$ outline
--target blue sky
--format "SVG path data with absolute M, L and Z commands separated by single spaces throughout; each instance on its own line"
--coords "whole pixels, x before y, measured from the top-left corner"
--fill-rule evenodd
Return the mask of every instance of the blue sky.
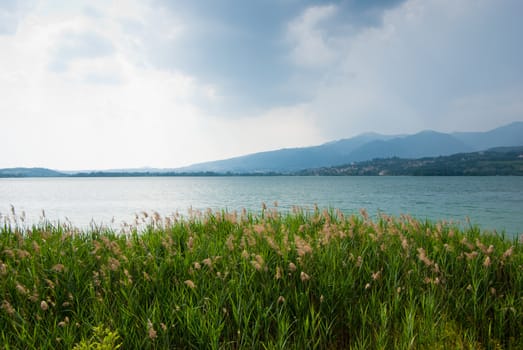
M 59 169 L 98 169 L 147 166 L 168 168 L 277 148 L 307 146 L 371 131 L 389 134 L 414 133 L 428 128 L 444 132 L 486 130 L 523 118 L 523 47 L 521 43 L 523 2 L 516 0 L 394 0 L 372 1 L 224 0 L 190 1 L 142 0 L 1 0 L 0 5 L 0 118 L 2 129 L 0 167 L 23 166 L 41 166 Z

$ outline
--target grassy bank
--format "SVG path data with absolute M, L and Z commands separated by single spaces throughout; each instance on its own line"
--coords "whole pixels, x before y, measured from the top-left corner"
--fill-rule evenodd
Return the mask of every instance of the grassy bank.
M 127 225 L 121 233 L 97 227 L 83 233 L 72 227 L 44 224 L 29 229 L 6 222 L 0 230 L 0 342 L 5 349 L 78 348 L 91 349 L 104 344 L 109 348 L 136 349 L 192 348 L 258 349 L 317 348 L 383 348 L 467 348 L 476 349 L 523 348 L 523 246 L 516 240 L 484 233 L 474 228 L 463 230 L 448 224 L 419 221 L 406 216 L 371 219 L 364 211 L 359 215 L 345 216 L 335 211 L 305 211 L 298 209 L 285 215 L 273 209 L 265 209 L 260 213 L 208 213 L 183 219 L 178 217 L 139 216 L 147 225 L 140 229 Z

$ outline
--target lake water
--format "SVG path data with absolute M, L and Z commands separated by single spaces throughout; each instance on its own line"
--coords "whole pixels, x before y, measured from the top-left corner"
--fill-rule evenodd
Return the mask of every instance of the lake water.
M 138 178 L 52 178 L 0 179 L 0 213 L 4 218 L 10 214 L 12 204 L 18 215 L 25 211 L 26 223 L 38 223 L 43 209 L 48 220 L 63 222 L 67 219 L 77 226 L 86 227 L 93 221 L 99 224 L 133 222 L 135 213 L 155 211 L 165 216 L 178 212 L 185 215 L 191 207 L 198 210 L 215 209 L 240 210 L 244 208 L 259 212 L 264 201 L 270 208 L 276 200 L 281 211 L 289 210 L 295 205 L 312 209 L 316 203 L 321 208 L 327 207 L 340 209 L 346 213 L 357 213 L 363 207 L 371 214 L 382 212 L 395 215 L 408 214 L 421 219 L 456 221 L 466 224 L 468 216 L 471 223 L 486 229 L 504 230 L 511 235 L 523 234 L 523 177 L 142 177 Z

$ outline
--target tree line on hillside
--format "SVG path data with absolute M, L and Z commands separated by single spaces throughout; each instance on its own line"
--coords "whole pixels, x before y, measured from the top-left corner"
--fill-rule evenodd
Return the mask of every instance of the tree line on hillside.
M 211 171 L 199 172 L 184 172 L 170 171 L 166 172 L 106 171 L 97 171 L 68 174 L 42 168 L 22 168 L 0 169 L 0 178 L 13 177 L 125 177 L 198 176 L 202 177 L 211 176 L 384 176 L 470 176 L 523 176 L 523 146 L 518 147 L 510 147 L 496 148 L 481 152 L 461 153 L 448 156 L 430 157 L 411 159 L 395 157 L 389 158 L 380 158 L 367 161 L 356 162 L 344 165 L 301 170 L 294 172 L 266 172 L 262 171 L 245 173 L 229 172 L 215 172 Z
M 449 156 L 431 157 L 416 159 L 404 159 L 396 157 L 359 162 L 340 166 L 304 170 L 296 173 L 299 175 L 344 176 L 377 176 L 381 175 L 396 176 L 497 176 L 510 175 L 523 176 L 523 147 L 512 147 L 510 148 L 498 148 L 482 152 L 464 153 Z

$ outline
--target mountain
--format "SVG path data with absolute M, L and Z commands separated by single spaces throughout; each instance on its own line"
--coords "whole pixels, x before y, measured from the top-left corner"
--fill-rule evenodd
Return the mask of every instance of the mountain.
M 176 170 L 180 172 L 194 172 L 209 171 L 213 172 L 254 173 L 277 172 L 286 172 L 299 170 L 307 168 L 327 166 L 344 163 L 350 158 L 350 153 L 362 146 L 372 141 L 381 140 L 385 141 L 393 137 L 379 134 L 367 133 L 353 138 L 330 142 L 322 145 L 302 148 L 291 148 L 262 152 L 229 159 L 202 163 L 182 168 Z
M 484 132 L 455 133 L 451 134 L 453 136 L 476 150 L 484 150 L 497 147 L 506 147 L 523 145 L 523 122 L 515 122 L 508 125 L 500 127 L 490 131 Z
M 397 157 L 402 158 L 415 158 L 445 156 L 460 153 L 481 151 L 495 147 L 514 146 L 523 146 L 523 121 L 514 123 L 486 132 L 473 132 L 443 133 L 432 131 L 424 131 L 411 135 L 384 135 L 372 133 L 364 134 L 352 138 L 335 141 L 316 146 L 297 148 L 290 148 L 252 154 L 223 160 L 201 163 L 175 170 L 179 172 L 202 172 L 206 171 L 222 173 L 256 173 L 277 172 L 290 173 L 305 169 L 328 167 L 381 158 Z
M 338 140 L 315 146 L 298 148 L 290 148 L 256 153 L 233 158 L 201 163 L 182 168 L 174 169 L 141 168 L 133 169 L 117 169 L 101 171 L 94 170 L 80 171 L 58 171 L 42 168 L 16 168 L 0 169 L 0 177 L 51 177 L 74 176 L 142 176 L 222 175 L 230 173 L 235 174 L 269 174 L 273 173 L 288 174 L 296 174 L 303 170 L 334 167 L 377 159 L 399 158 L 403 159 L 416 159 L 430 157 L 438 157 L 482 151 L 499 147 L 508 147 L 523 146 L 523 122 L 516 122 L 485 132 L 466 132 L 444 133 L 432 131 L 424 131 L 411 135 L 385 135 L 373 133 L 362 134 L 352 138 Z
M 44 168 L 22 168 L 10 168 L 0 169 L 0 177 L 58 177 L 67 176 L 66 174 L 56 171 Z
M 503 147 L 490 149 L 486 151 L 454 154 L 449 156 L 427 157 L 417 159 L 387 158 L 374 159 L 340 166 L 302 170 L 294 175 L 311 176 L 375 176 L 379 175 L 406 176 L 474 176 L 523 176 L 523 146 L 519 147 Z
M 440 133 L 432 131 L 424 131 L 416 134 L 384 141 L 383 140 L 373 141 L 363 145 L 351 153 L 351 161 L 363 161 L 376 158 L 387 158 L 391 157 L 414 158 L 448 155 L 456 153 L 466 152 L 470 152 L 475 149 L 449 134 Z

